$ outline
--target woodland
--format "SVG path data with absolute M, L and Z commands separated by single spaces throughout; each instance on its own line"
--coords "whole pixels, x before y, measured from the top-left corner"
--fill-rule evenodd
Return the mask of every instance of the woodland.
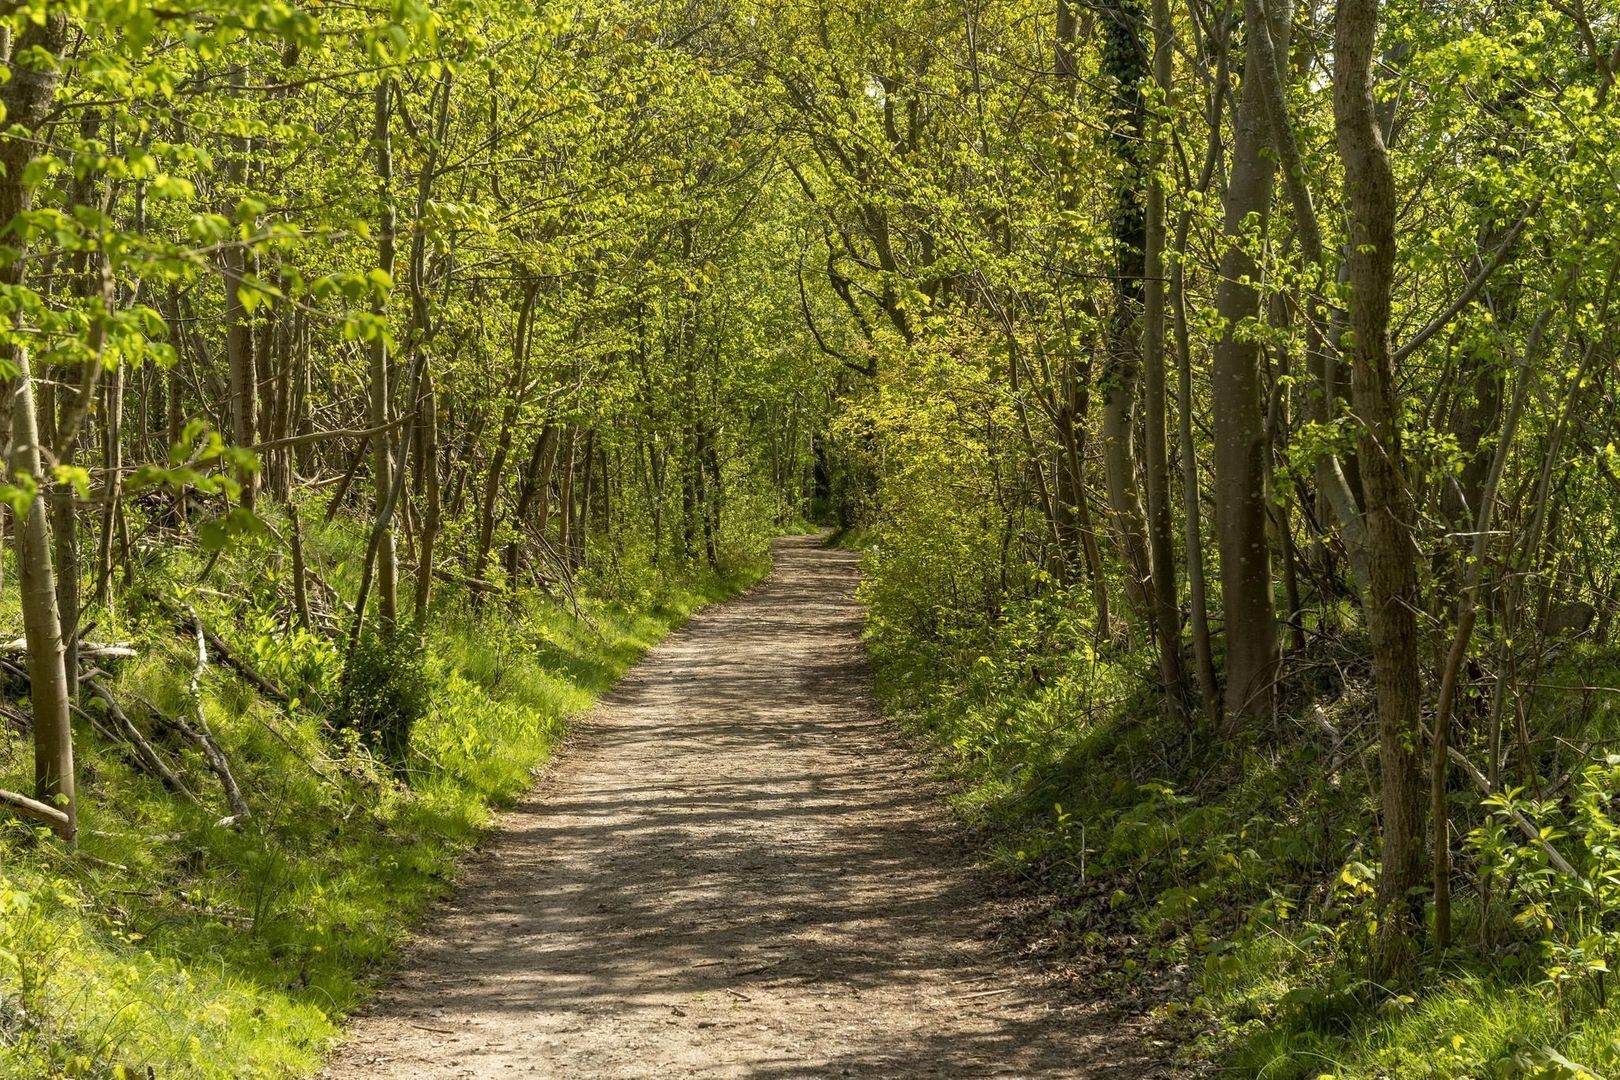
M 1265 1077 L 1599 1077 L 1620 1071 L 1620 1023 L 1605 982 L 1620 953 L 1620 468 L 1615 286 L 1620 270 L 1620 11 L 1601 0 L 627 0 L 8 0 L 0 6 L 0 438 L 7 460 L 0 501 L 0 1076 L 308 1076 L 470 846 L 580 713 L 667 629 L 765 575 L 771 536 L 823 527 L 862 552 L 866 636 L 884 709 L 931 750 L 987 866 L 1027 910 L 1027 951 L 1095 993 L 1132 999 L 1174 1033 L 1186 1067 Z

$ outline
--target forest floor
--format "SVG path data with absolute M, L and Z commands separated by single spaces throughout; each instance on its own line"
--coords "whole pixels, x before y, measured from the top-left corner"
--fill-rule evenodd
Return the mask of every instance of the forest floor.
M 455 895 L 405 954 L 395 979 L 352 1026 L 327 1069 L 330 1078 L 550 1076 L 879 1077 L 934 1076 L 1167 1077 L 1147 1021 L 1059 989 L 995 942 L 1007 916 L 940 801 L 939 784 L 873 702 L 854 593 L 857 557 L 806 538 L 779 541 L 772 579 L 731 603 L 702 613 L 649 654 L 578 728 L 552 769 L 465 868 Z

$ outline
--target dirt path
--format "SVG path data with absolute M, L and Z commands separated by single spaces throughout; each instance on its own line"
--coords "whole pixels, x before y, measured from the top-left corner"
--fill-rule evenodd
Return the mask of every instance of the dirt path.
M 780 542 L 776 573 L 767 585 L 699 617 L 652 652 L 585 723 L 553 775 L 503 820 L 497 839 L 468 866 L 457 897 L 408 955 L 396 983 L 353 1028 L 326 1074 L 331 1078 L 406 1077 L 1144 1077 L 1158 1074 L 1132 1025 L 1093 1006 L 1056 1000 L 987 941 L 994 914 L 937 799 L 937 790 L 876 712 L 859 637 L 855 558 L 804 538 Z

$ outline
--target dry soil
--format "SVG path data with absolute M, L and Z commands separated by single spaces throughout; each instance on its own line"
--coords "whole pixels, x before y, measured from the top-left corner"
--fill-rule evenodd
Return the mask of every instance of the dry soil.
M 1101 1004 L 1062 995 L 995 944 L 998 909 L 941 803 L 939 786 L 875 707 L 861 644 L 855 557 L 797 537 L 778 543 L 775 573 L 764 586 L 699 615 L 648 655 L 581 725 L 561 759 L 465 868 L 456 894 L 406 953 L 394 983 L 358 1018 L 328 1068 L 330 1078 L 547 1077 L 1144 1077 L 1165 1075 L 1140 1023 Z

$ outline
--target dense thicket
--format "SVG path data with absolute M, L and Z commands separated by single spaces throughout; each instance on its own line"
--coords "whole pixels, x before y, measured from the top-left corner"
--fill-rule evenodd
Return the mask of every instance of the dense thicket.
M 304 1071 L 401 926 L 431 896 L 492 802 L 515 795 L 571 714 L 673 621 L 743 579 L 720 571 L 758 562 L 765 540 L 829 500 L 837 477 L 824 434 L 835 388 L 854 373 L 821 363 L 795 276 L 816 231 L 726 23 L 709 10 L 639 5 L 206 2 L 36 4 L 1 10 L 0 345 L 4 529 L 16 545 L 0 584 L 6 717 L 0 748 L 0 1074 L 240 1075 Z
M 1605 1024 L 1581 1028 L 1572 1005 L 1603 1002 L 1610 935 L 1613 574 L 1613 12 L 1588 4 L 1189 3 L 822 6 L 804 18 L 787 52 L 817 58 L 778 75 L 815 165 L 805 183 L 826 215 L 834 291 L 853 296 L 849 349 L 872 360 L 874 385 L 838 421 L 871 465 L 870 512 L 879 540 L 867 586 L 880 660 L 961 754 L 992 804 L 1047 818 L 1045 871 L 1085 859 L 1088 824 L 1129 848 L 1131 822 L 1158 821 L 1174 837 L 1147 854 L 1113 850 L 1144 902 L 1159 895 L 1203 952 L 1237 920 L 1296 943 L 1294 1015 L 1337 1035 L 1264 1064 L 1311 1075 L 1344 1054 L 1344 1032 L 1379 1032 L 1378 1004 L 1447 973 L 1551 987 L 1561 1020 L 1525 1024 L 1539 1044 L 1459 1048 L 1476 1033 L 1460 1020 L 1457 1046 L 1393 1064 L 1400 1076 L 1511 1070 L 1575 1035 L 1601 1045 Z M 1105 919 L 1081 902 L 1082 925 Z
M 365 635 L 425 617 L 443 580 L 486 598 L 535 582 L 567 599 L 580 572 L 716 564 L 803 510 L 818 476 L 813 438 L 827 412 L 830 381 L 810 363 L 798 296 L 766 285 L 793 265 L 778 240 L 803 226 L 773 144 L 738 81 L 691 41 L 707 29 L 694 15 L 653 17 L 627 9 L 510 12 L 497 6 L 312 9 L 254 2 L 169 10 L 143 5 L 32 8 L 11 15 L 4 196 L 8 227 L 5 297 L 13 508 L 38 770 L 35 795 L 55 810 L 12 803 L 74 835 L 70 711 L 78 695 L 80 629 L 101 622 L 154 544 L 195 543 L 207 552 L 267 534 L 263 505 L 297 506 L 321 492 L 325 515 L 358 514 L 370 523 L 358 593 L 327 630 L 352 653 Z M 310 583 L 298 578 L 292 621 L 311 626 Z M 298 558 L 298 521 L 274 541 Z

